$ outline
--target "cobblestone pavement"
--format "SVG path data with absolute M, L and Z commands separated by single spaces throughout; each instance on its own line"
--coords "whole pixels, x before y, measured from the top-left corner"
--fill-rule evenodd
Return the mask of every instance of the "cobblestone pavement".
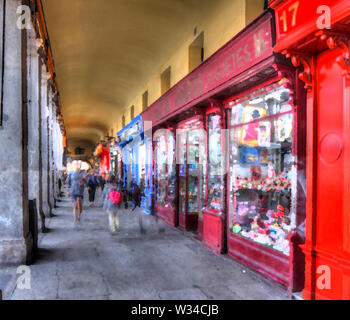
M 195 299 L 265 299 L 288 299 L 286 293 L 281 287 L 244 267 L 240 264 L 224 256 L 217 256 L 198 242 L 175 228 L 170 228 L 154 217 L 143 214 L 141 210 L 122 210 L 120 214 L 121 220 L 121 229 L 117 235 L 111 235 L 108 228 L 108 217 L 101 207 L 87 208 L 86 203 L 80 226 L 73 226 L 71 203 L 69 199 L 62 199 L 58 208 L 54 210 L 55 217 L 47 220 L 50 232 L 39 235 L 39 257 L 31 267 L 31 290 L 13 289 L 7 298 L 16 299 L 150 299 L 190 300 Z M 9 276 L 16 277 L 15 269 L 7 269 L 2 278 L 7 280 Z

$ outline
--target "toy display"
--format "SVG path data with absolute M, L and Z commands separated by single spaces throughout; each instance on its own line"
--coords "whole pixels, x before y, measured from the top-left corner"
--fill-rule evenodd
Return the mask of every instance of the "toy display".
M 284 141 L 291 137 L 292 131 L 292 116 L 291 114 L 287 114 L 280 117 L 276 120 L 276 128 L 277 140 L 280 141 Z
M 241 163 L 246 164 L 259 164 L 260 162 L 260 153 L 258 148 L 252 147 L 243 147 L 239 149 L 240 153 L 240 159 Z
M 246 122 L 250 123 L 241 127 L 241 144 L 245 145 L 258 146 L 259 144 L 259 132 L 263 130 L 261 125 L 261 130 L 260 128 L 260 122 L 253 121 L 265 116 L 266 115 L 266 111 L 265 107 L 253 106 L 248 104 L 243 107 L 244 111 L 243 112 L 243 122 L 248 123 Z M 266 134 L 260 134 L 260 139 L 263 140 L 268 138 L 266 129 L 265 127 Z
M 289 254 L 289 243 L 287 236 L 291 229 L 291 219 L 292 159 L 291 153 L 292 149 L 292 113 L 287 113 L 279 116 L 280 109 L 289 101 L 289 93 L 283 88 L 277 88 L 259 97 L 255 97 L 238 105 L 238 109 L 244 109 L 240 128 L 236 122 L 235 127 L 231 128 L 230 145 L 232 150 L 238 150 L 237 157 L 233 154 L 230 158 L 230 193 L 229 197 L 230 205 L 229 228 L 231 232 L 279 251 L 287 255 Z M 234 105 L 231 112 L 237 122 L 238 110 L 234 110 Z M 236 139 L 237 133 L 240 129 L 240 139 Z M 289 108 L 283 107 L 284 112 Z

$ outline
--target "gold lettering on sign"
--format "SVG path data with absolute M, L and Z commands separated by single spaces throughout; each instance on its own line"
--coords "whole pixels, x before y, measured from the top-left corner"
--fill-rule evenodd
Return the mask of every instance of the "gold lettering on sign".
M 296 1 L 288 7 L 288 13 L 292 13 L 291 27 L 295 27 L 297 22 L 297 16 L 299 5 L 299 1 Z M 279 19 L 282 23 L 283 32 L 287 32 L 288 30 L 288 20 L 287 11 L 283 9 L 282 14 L 279 14 Z
M 254 38 L 255 54 L 255 58 L 257 58 L 264 54 L 264 53 L 266 49 L 266 45 L 264 37 L 264 30 L 262 29 L 256 34 L 254 34 Z

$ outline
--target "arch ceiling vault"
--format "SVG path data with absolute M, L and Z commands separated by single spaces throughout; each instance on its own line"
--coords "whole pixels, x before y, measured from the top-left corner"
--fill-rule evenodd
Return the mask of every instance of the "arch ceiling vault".
M 112 125 L 121 117 L 124 109 L 130 101 L 143 90 L 149 79 L 159 68 L 160 62 L 165 63 L 175 50 L 194 31 L 194 23 L 204 10 L 215 5 L 214 0 L 58 0 L 42 0 L 56 68 L 57 80 L 61 98 L 68 140 L 90 141 L 92 145 L 98 142 Z

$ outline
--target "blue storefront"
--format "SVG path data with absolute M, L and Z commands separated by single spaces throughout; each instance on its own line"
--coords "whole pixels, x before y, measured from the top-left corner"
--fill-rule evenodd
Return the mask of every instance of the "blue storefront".
M 123 183 L 126 188 L 131 191 L 131 183 L 133 182 L 137 183 L 141 191 L 141 207 L 146 213 L 150 214 L 151 210 L 153 191 L 152 166 L 152 141 L 150 141 L 144 133 L 142 119 L 140 115 L 138 115 L 121 130 L 117 134 L 118 145 L 122 151 L 123 171 Z

